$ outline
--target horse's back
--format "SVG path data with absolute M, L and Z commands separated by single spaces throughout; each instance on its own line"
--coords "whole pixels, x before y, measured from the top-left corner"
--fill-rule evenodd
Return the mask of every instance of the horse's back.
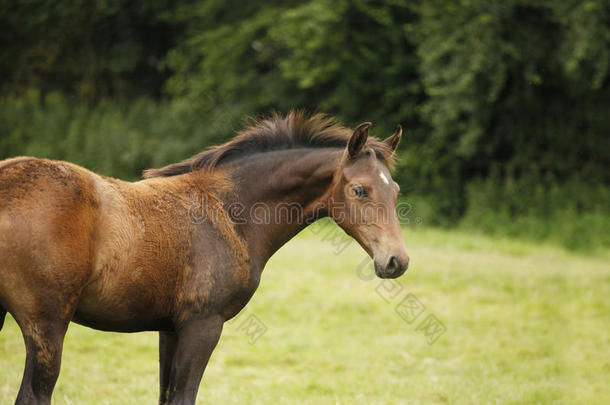
M 0 162 L 0 305 L 13 313 L 23 311 L 30 313 L 43 310 L 54 293 L 80 289 L 90 275 L 95 229 L 98 213 L 99 197 L 96 191 L 92 174 L 85 169 L 68 163 L 36 158 L 20 157 Z

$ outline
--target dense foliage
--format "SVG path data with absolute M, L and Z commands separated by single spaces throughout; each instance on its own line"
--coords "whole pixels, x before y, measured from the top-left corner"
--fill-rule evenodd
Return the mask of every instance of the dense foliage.
M 607 195 L 610 152 L 610 4 L 605 0 L 500 0 L 420 1 L 316 0 L 300 1 L 268 0 L 252 2 L 229 0 L 133 1 L 117 0 L 69 2 L 0 0 L 0 91 L 0 158 L 25 153 L 68 159 L 107 174 L 135 178 L 142 168 L 177 160 L 231 136 L 246 116 L 298 108 L 328 112 L 351 126 L 365 120 L 375 122 L 374 133 L 386 137 L 400 121 L 406 128 L 397 175 L 406 199 L 418 197 L 429 223 L 454 223 L 464 217 L 464 223 L 491 228 L 530 216 L 553 224 L 568 210 L 575 220 L 595 212 L 594 229 L 607 221 L 608 208 L 594 196 Z M 564 229 L 546 226 L 545 236 Z

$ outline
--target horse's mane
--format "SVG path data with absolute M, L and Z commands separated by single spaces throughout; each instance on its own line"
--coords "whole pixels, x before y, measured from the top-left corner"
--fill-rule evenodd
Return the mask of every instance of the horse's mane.
M 274 112 L 269 118 L 259 119 L 249 119 L 249 126 L 242 130 L 231 140 L 221 145 L 214 146 L 196 155 L 181 162 L 168 165 L 161 168 L 144 170 L 144 178 L 173 176 L 197 170 L 205 170 L 210 171 L 223 164 L 252 154 L 272 151 L 303 148 L 345 148 L 353 131 L 335 123 L 335 119 L 323 114 L 308 115 L 302 111 L 291 111 L 285 117 Z M 378 158 L 384 161 L 391 168 L 393 164 L 393 156 L 391 147 L 377 138 L 369 136 L 366 144 L 375 151 Z

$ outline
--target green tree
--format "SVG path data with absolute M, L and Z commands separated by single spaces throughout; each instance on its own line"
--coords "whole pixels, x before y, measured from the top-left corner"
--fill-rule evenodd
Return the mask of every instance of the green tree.
M 167 51 L 179 41 L 184 27 L 173 18 L 174 2 L 167 0 L 143 1 L 115 0 L 88 0 L 73 2 L 65 2 L 49 0 L 0 0 L 0 89 L 4 94 L 19 92 L 32 88 L 38 89 L 43 97 L 48 92 L 58 90 L 90 102 L 95 102 L 108 98 L 135 97 L 143 95 L 159 96 L 168 72 L 161 69 Z

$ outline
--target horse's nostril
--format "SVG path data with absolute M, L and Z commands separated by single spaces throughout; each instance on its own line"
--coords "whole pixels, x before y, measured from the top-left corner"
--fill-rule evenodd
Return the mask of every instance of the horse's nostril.
M 388 265 L 388 269 L 390 272 L 394 272 L 395 271 L 399 268 L 399 264 L 398 260 L 395 256 L 391 256 Z

